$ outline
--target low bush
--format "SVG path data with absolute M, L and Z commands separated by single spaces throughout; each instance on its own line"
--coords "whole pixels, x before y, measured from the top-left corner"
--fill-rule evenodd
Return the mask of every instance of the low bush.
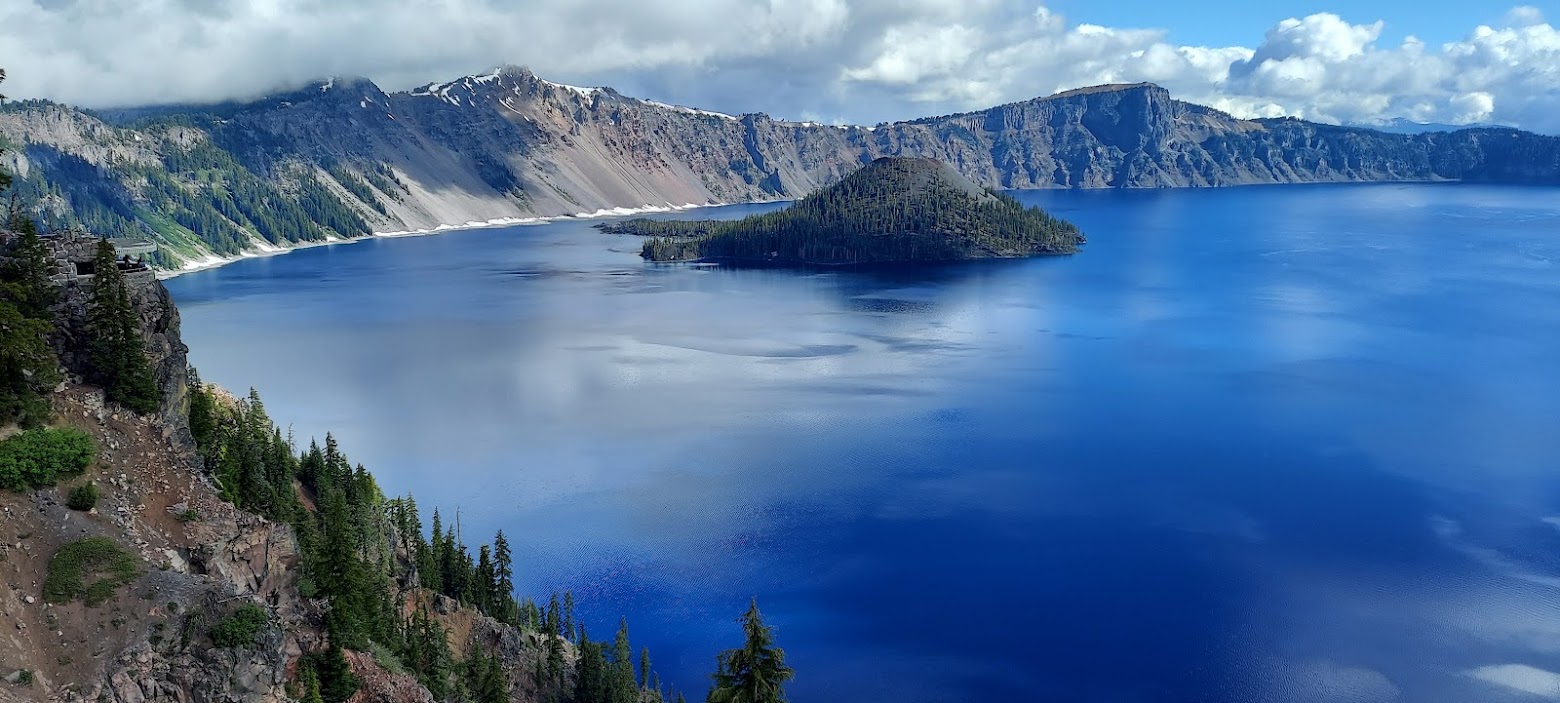
M 0 442 L 0 488 L 19 491 L 55 484 L 60 479 L 78 474 L 88 466 L 95 456 L 95 447 L 90 436 L 78 430 L 41 428 L 23 431 Z
M 215 626 L 211 633 L 214 644 L 222 648 L 239 648 L 253 645 L 256 638 L 268 623 L 269 617 L 264 609 L 254 603 L 245 603 L 230 616 Z
M 73 542 L 60 548 L 51 559 L 43 588 L 43 595 L 47 602 L 58 604 L 81 598 L 90 606 L 96 606 L 110 599 L 118 588 L 135 580 L 140 574 L 140 564 L 134 555 L 121 548 L 110 539 L 103 537 L 90 537 Z
M 100 490 L 94 482 L 89 481 L 72 489 L 68 494 L 67 505 L 70 509 L 80 511 L 90 511 L 95 507 L 100 497 Z

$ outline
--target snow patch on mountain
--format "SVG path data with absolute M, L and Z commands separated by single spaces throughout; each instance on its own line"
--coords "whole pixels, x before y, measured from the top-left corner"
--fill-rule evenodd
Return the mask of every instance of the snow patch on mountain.
M 586 98 L 590 98 L 600 92 L 600 88 L 586 88 L 539 79 L 541 82 L 554 87 L 565 89 Z
M 681 113 L 715 117 L 727 120 L 736 121 L 740 118 L 731 115 L 712 111 L 693 108 L 651 100 L 642 100 L 641 102 L 661 108 Z

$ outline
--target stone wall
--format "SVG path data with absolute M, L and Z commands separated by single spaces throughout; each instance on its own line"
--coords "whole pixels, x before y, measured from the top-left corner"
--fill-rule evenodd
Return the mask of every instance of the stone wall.
M 150 269 L 143 266 L 123 271 L 128 294 L 138 314 L 143 338 L 157 384 L 163 395 L 158 415 L 174 431 L 187 432 L 185 415 L 188 377 L 187 348 L 181 340 L 179 314 L 168 292 Z M 76 263 L 93 261 L 100 238 L 83 232 L 63 231 L 43 238 L 56 262 L 56 271 L 52 278 L 62 293 L 54 316 L 57 330 L 54 345 L 67 372 L 78 380 L 86 377 L 88 367 L 86 318 L 91 299 L 93 275 L 78 273 Z

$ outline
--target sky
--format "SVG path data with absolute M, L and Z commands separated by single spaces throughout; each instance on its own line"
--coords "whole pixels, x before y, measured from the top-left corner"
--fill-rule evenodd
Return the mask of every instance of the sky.
M 731 113 L 764 112 L 780 118 L 862 124 L 960 112 L 1101 83 L 1151 81 L 1167 87 L 1178 98 L 1217 107 L 1243 118 L 1288 115 L 1332 123 L 1368 123 L 1395 118 L 1450 124 L 1495 123 L 1560 134 L 1560 0 L 1525 5 L 1443 0 L 1280 0 L 1248 4 L 1211 0 L 857 0 L 0 0 L 0 65 L 10 72 L 2 91 L 14 98 L 40 97 L 97 108 L 250 98 L 329 75 L 362 75 L 391 91 L 482 72 L 502 64 L 525 65 L 547 79 L 578 85 L 614 87 L 624 94 Z

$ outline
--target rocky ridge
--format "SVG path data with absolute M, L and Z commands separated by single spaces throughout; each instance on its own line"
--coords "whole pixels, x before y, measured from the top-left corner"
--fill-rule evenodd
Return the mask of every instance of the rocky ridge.
M 879 156 L 915 156 L 939 159 L 982 186 L 998 188 L 1208 187 L 1266 183 L 1401 181 L 1560 182 L 1560 140 L 1501 127 L 1408 135 L 1290 120 L 1242 120 L 1208 107 L 1174 100 L 1166 89 L 1150 84 L 1100 86 L 959 114 L 864 127 L 783 121 L 761 114 L 732 116 L 624 96 L 609 88 L 582 88 L 549 82 L 522 68 L 509 67 L 403 92 L 386 92 L 365 79 L 336 79 L 250 103 L 128 111 L 98 117 L 56 104 L 21 103 L 0 111 L 0 136 L 20 147 L 6 157 L 20 176 L 56 184 L 43 208 L 61 213 L 90 199 L 143 224 L 148 237 L 181 243 L 180 258 L 293 245 L 293 241 L 239 222 L 255 241 L 201 247 L 202 233 L 145 214 L 178 215 L 177 198 L 154 196 L 133 168 L 164 168 L 195 202 L 212 196 L 212 172 L 183 170 L 178 154 L 208 144 L 278 189 L 279 197 L 303 197 L 300 183 L 317 181 L 376 231 L 401 231 L 639 208 L 795 198 L 830 184 Z M 321 238 L 361 236 L 366 231 L 326 231 Z

